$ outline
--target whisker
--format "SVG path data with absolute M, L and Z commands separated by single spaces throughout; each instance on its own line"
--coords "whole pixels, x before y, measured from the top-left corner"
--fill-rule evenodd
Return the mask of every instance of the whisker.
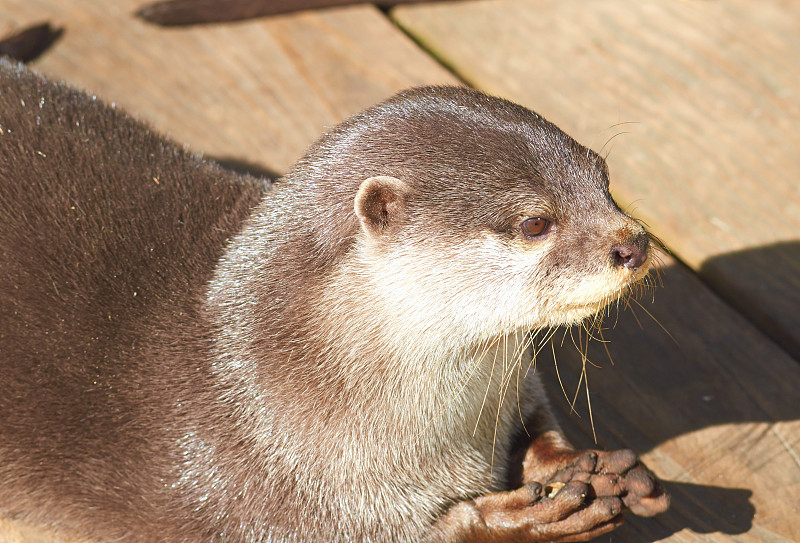
M 619 122 L 611 125 L 607 128 L 614 128 L 625 125 L 637 124 L 641 124 L 641 121 L 621 121 Z
M 552 350 L 553 357 L 556 374 L 558 381 L 565 399 L 570 402 L 569 398 L 559 372 L 556 353 L 555 348 L 555 344 L 551 341 L 550 343 Z M 575 413 L 580 419 L 580 415 L 576 412 Z M 574 412 L 574 410 L 571 411 Z
M 580 354 L 582 363 L 582 371 L 576 389 L 576 391 L 570 404 L 571 412 L 575 412 L 575 406 L 580 389 L 586 373 L 586 368 L 588 345 L 588 338 L 587 340 L 586 349 L 584 349 L 580 334 L 578 340 L 577 344 L 571 332 L 570 334 L 573 344 Z
M 679 345 L 678 341 L 674 337 L 660 322 L 657 318 L 653 315 L 639 302 L 635 298 L 630 299 L 635 303 L 664 331 L 676 345 Z
M 473 437 L 476 435 L 482 414 L 484 410 L 490 389 L 494 373 L 496 363 L 497 355 L 497 350 L 495 350 L 490 373 L 486 388 L 486 390 L 477 418 L 474 430 L 473 431 Z M 484 355 L 487 353 L 484 351 Z
M 590 424 L 592 431 L 594 443 L 597 444 L 597 436 L 593 418 L 593 413 L 590 396 L 588 381 L 588 376 L 586 372 L 585 364 L 583 370 L 587 402 Z
M 548 328 L 548 331 L 545 336 L 542 340 L 538 349 L 534 349 L 532 359 L 530 364 L 527 369 L 524 377 L 527 378 L 528 373 L 533 366 L 535 373 L 535 365 L 537 357 L 540 351 L 551 341 L 557 330 L 557 328 Z M 532 337 L 532 343 L 534 341 L 540 330 L 537 330 Z
M 630 303 L 633 299 L 634 298 L 628 297 L 627 297 L 625 301 L 625 305 L 626 309 L 628 309 L 636 321 L 639 327 L 639 328 L 643 330 L 643 327 L 636 313 Z
M 614 362 L 607 345 L 610 342 L 604 341 L 602 343 L 603 346 L 607 356 L 612 366 L 614 365 Z M 602 330 L 600 334 L 602 338 Z
M 603 149 L 611 142 L 616 138 L 621 135 L 626 134 L 630 134 L 631 132 L 626 131 L 622 131 L 615 134 L 608 139 L 601 148 L 599 152 L 598 151 L 598 155 L 602 155 Z M 611 149 L 609 149 L 609 151 L 605 156 L 604 158 L 607 158 L 610 154 Z
M 521 409 L 519 390 L 520 377 L 522 368 L 522 358 L 527 349 L 532 346 L 533 338 L 532 334 L 528 333 L 524 342 L 523 343 L 523 347 L 520 352 L 519 359 L 517 365 L 517 376 L 516 383 L 517 403 L 518 411 L 522 427 L 528 437 L 532 437 L 530 433 L 527 429 Z
M 496 443 L 500 417 L 502 407 L 508 387 L 507 385 L 510 380 L 511 371 L 509 370 L 511 366 L 508 360 L 508 336 L 504 336 L 503 341 L 503 375 L 499 384 L 498 397 L 498 401 L 495 420 L 492 442 L 492 451 L 490 465 L 490 474 L 494 474 L 494 455 L 496 448 Z

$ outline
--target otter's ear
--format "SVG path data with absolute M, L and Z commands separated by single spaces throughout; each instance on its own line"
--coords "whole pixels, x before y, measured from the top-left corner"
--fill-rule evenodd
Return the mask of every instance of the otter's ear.
M 406 200 L 409 190 L 408 186 L 402 181 L 396 178 L 387 176 L 375 176 L 367 179 L 362 182 L 355 197 L 354 210 L 360 221 L 363 228 L 369 233 L 377 235 L 382 235 L 390 233 L 395 230 L 406 214 Z

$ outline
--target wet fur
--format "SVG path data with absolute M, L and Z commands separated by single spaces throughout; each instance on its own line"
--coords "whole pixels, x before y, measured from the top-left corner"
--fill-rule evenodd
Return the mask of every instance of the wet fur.
M 624 291 L 647 270 L 620 270 L 609 263 L 609 246 L 628 241 L 641 231 L 611 200 L 604 161 L 527 109 L 462 88 L 413 89 L 347 121 L 322 138 L 284 179 L 265 194 L 265 182 L 229 172 L 175 147 L 129 117 L 81 93 L 4 62 L 0 74 L 0 515 L 90 539 L 145 541 L 419 541 L 442 514 L 459 501 L 520 484 L 512 458 L 527 432 L 555 429 L 538 379 L 532 374 L 509 390 L 513 373 L 531 362 L 524 331 L 583 320 Z M 546 214 L 558 222 L 558 231 L 534 243 L 518 234 L 522 218 Z M 364 180 L 388 177 L 401 184 L 387 187 L 391 206 Z M 357 204 L 359 191 L 381 204 L 376 208 Z

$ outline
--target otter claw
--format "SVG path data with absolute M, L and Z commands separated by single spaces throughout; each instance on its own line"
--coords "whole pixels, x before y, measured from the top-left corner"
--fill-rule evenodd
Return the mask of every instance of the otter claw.
M 558 493 L 565 485 L 565 483 L 556 481 L 545 486 L 545 496 L 551 499 L 555 497 Z

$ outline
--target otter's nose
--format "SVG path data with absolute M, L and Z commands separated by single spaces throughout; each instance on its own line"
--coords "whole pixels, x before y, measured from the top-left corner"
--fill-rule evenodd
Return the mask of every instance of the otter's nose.
M 634 270 L 639 268 L 646 261 L 647 257 L 649 238 L 646 232 L 642 232 L 637 235 L 627 240 L 625 243 L 612 246 L 611 251 L 611 260 L 614 267 L 621 266 Z

